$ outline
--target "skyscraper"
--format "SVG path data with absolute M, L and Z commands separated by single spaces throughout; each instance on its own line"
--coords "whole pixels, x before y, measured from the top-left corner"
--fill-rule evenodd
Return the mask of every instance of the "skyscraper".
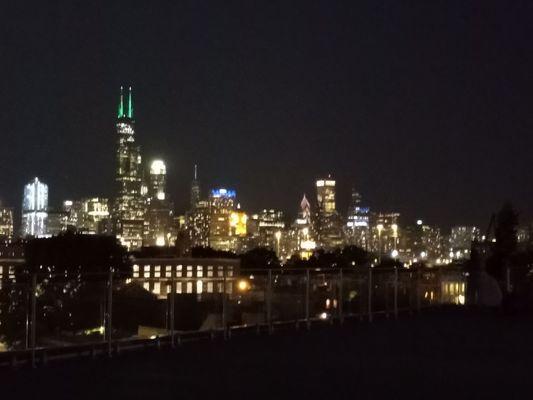
M 127 108 L 124 104 L 123 88 L 121 87 L 116 126 L 118 138 L 118 143 L 116 155 L 117 164 L 116 177 L 117 191 L 113 210 L 114 226 L 115 232 L 121 243 L 130 249 L 141 247 L 143 238 L 145 206 L 143 197 L 141 193 L 142 179 L 142 172 L 140 147 L 135 144 L 135 122 L 133 116 L 133 103 L 131 86 L 128 91 Z
M 0 239 L 12 239 L 14 231 L 13 224 L 13 208 L 9 207 L 4 207 L 0 202 Z
M 161 160 L 154 160 L 151 164 L 150 168 L 147 197 L 145 229 L 144 240 L 144 244 L 150 246 L 166 246 L 170 245 L 171 238 L 174 237 L 172 229 L 172 225 L 173 217 L 170 205 L 166 191 L 166 164 Z
M 335 187 L 336 183 L 329 174 L 326 179 L 320 179 L 316 181 L 317 195 L 317 201 L 318 207 L 320 212 L 327 214 L 333 213 L 336 209 L 335 198 Z
M 370 217 L 369 213 L 370 211 L 369 207 L 361 207 L 362 196 L 352 188 L 351 202 L 348 211 L 346 226 L 346 233 L 347 241 L 349 244 L 357 246 L 364 249 L 368 249 L 369 243 L 369 229 Z
M 318 246 L 327 250 L 342 246 L 343 240 L 342 222 L 340 216 L 336 210 L 335 193 L 335 187 L 336 183 L 329 174 L 326 179 L 320 179 L 316 181 L 317 199 L 318 209 L 315 221 L 315 225 L 317 233 L 318 242 Z
M 93 234 L 102 233 L 105 231 L 105 225 L 109 220 L 109 200 L 106 198 L 87 198 L 79 200 L 67 200 L 63 202 L 63 210 L 67 215 L 66 225 L 68 229 L 71 229 L 81 233 Z
M 48 200 L 48 186 L 42 182 L 36 177 L 33 181 L 24 186 L 24 191 L 22 209 L 22 236 L 28 236 L 43 237 L 47 235 Z
M 209 203 L 210 205 L 210 220 L 209 241 L 209 245 L 213 248 L 218 250 L 231 251 L 235 249 L 235 238 L 232 234 L 230 223 L 231 215 L 235 208 L 235 202 L 236 194 L 234 190 L 229 190 L 222 188 L 211 191 Z
M 193 180 L 191 186 L 190 200 L 190 204 L 191 210 L 195 208 L 200 200 L 200 188 L 198 179 L 197 174 L 197 166 L 195 163 L 194 168 L 194 175 Z

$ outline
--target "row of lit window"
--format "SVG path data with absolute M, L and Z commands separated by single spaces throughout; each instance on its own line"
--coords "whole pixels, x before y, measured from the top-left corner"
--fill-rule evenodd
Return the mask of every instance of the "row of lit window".
M 210 281 L 206 282 L 199 280 L 195 282 L 190 281 L 188 282 L 175 282 L 175 293 L 180 294 L 190 294 L 194 293 L 198 294 L 207 293 L 223 293 L 223 282 L 214 282 Z M 158 282 L 146 282 L 142 284 L 144 289 L 152 292 L 157 295 L 169 294 L 171 291 L 171 285 L 165 285 Z M 226 293 L 232 293 L 232 285 L 226 285 Z
M 0 265 L 0 279 L 3 275 L 4 274 L 9 275 L 10 277 L 14 276 L 15 270 L 14 266 L 4 266 Z
M 224 278 L 224 269 L 226 269 L 226 277 L 233 277 L 233 267 L 231 266 L 223 267 L 225 266 L 196 266 L 196 268 L 191 265 L 186 266 L 180 265 L 175 266 L 169 265 L 165 266 L 163 271 L 162 265 L 157 265 L 153 266 L 149 265 L 145 265 L 141 267 L 136 264 L 133 267 L 133 278 L 140 278 L 142 273 L 142 278 L 162 278 L 160 277 L 168 278 L 172 278 L 174 269 L 176 279 L 184 277 L 191 278 L 195 277 L 198 278 L 203 278 L 205 269 L 205 276 L 210 278 L 215 277 Z
M 460 294 L 464 294 L 465 290 L 465 283 L 462 283 L 456 282 L 454 283 L 444 283 L 443 286 L 443 290 L 444 294 L 456 295 Z

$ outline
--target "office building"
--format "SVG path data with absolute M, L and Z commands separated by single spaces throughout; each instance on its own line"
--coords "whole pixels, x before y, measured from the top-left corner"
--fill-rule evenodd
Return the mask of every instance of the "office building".
M 479 228 L 472 226 L 455 226 L 451 228 L 451 232 L 449 240 L 449 257 L 457 259 L 469 258 L 470 256 L 471 245 L 473 241 L 481 239 L 480 234 Z
M 336 209 L 335 192 L 335 188 L 336 182 L 329 176 L 325 179 L 320 179 L 316 181 L 317 200 L 318 209 L 314 223 L 317 234 L 317 241 L 318 247 L 327 250 L 331 250 L 343 246 L 343 230 L 342 221 L 340 216 Z
M 351 203 L 348 209 L 346 222 L 345 233 L 346 243 L 350 245 L 354 245 L 366 250 L 369 250 L 370 230 L 370 208 L 362 206 L 362 196 L 352 188 Z
M 42 182 L 36 177 L 33 181 L 25 185 L 24 189 L 22 209 L 22 224 L 21 231 L 23 236 L 45 237 L 48 233 L 47 229 L 48 209 L 48 186 Z
M 118 144 L 116 154 L 116 160 L 117 164 L 116 175 L 117 192 L 113 209 L 114 227 L 117 236 L 123 245 L 130 249 L 141 248 L 144 230 L 145 202 L 142 192 L 142 175 L 140 147 L 135 144 L 135 126 L 131 86 L 128 92 L 127 107 L 124 103 L 123 89 L 121 86 L 120 98 L 116 123 Z
M 394 213 L 381 213 L 373 214 L 371 219 L 370 234 L 371 235 L 370 242 L 370 250 L 377 254 L 381 258 L 384 256 L 394 256 L 398 248 L 399 238 L 400 234 L 398 220 L 401 214 L 392 212 Z
M 172 243 L 172 239 L 175 235 L 173 227 L 173 214 L 171 205 L 166 192 L 166 166 L 164 162 L 160 160 L 156 160 L 151 163 L 149 175 L 149 181 L 147 186 L 146 213 L 144 240 L 144 245 L 149 246 L 170 246 Z
M 236 209 L 236 194 L 234 190 L 230 190 L 223 188 L 211 190 L 209 202 L 210 212 L 209 246 L 216 250 L 235 251 L 235 237 L 232 233 L 231 224 L 231 215 Z
M 14 234 L 13 215 L 13 208 L 3 206 L 0 202 L 0 240 L 11 240 Z

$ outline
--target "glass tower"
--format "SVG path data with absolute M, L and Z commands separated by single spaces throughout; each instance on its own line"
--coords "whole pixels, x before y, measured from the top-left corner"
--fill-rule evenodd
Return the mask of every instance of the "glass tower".
M 33 181 L 25 185 L 24 189 L 22 209 L 22 236 L 28 236 L 43 237 L 47 235 L 48 201 L 48 186 L 42 182 L 36 177 Z

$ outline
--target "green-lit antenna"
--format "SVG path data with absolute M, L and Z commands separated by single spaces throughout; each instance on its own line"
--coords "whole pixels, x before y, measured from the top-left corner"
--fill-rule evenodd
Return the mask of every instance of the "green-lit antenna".
M 124 115 L 123 97 L 123 88 L 121 85 L 120 90 L 120 98 L 118 110 L 118 113 L 117 117 L 120 118 Z
M 133 117 L 133 110 L 132 93 L 132 89 L 130 85 L 129 89 L 128 106 L 128 118 L 132 119 Z

